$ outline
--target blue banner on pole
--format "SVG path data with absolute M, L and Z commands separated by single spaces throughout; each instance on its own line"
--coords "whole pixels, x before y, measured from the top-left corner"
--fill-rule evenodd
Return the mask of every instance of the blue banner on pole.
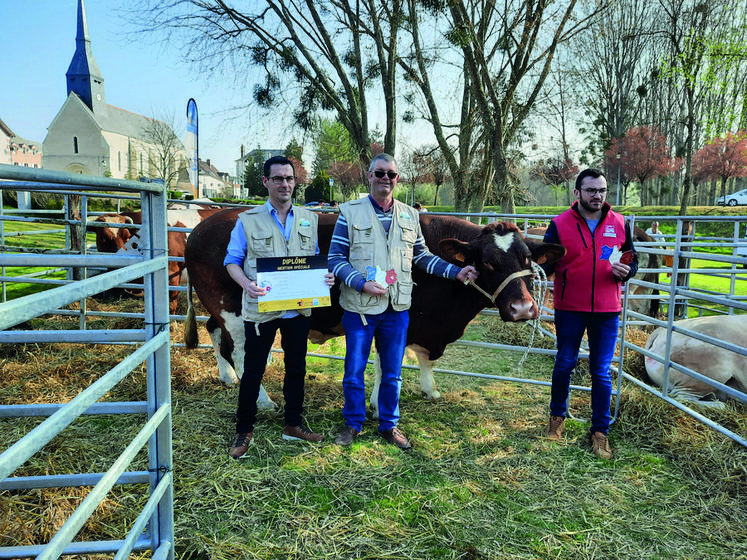
M 188 155 L 190 159 L 189 174 L 190 182 L 193 184 L 197 197 L 200 198 L 199 186 L 198 149 L 198 116 L 196 103 L 194 99 L 190 97 L 187 107 L 187 124 L 186 147 Z

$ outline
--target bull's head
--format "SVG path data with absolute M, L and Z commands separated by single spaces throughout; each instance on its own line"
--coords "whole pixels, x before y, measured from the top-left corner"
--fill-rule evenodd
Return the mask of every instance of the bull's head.
M 440 242 L 439 247 L 445 259 L 463 266 L 471 264 L 478 270 L 479 274 L 476 284 L 480 288 L 489 304 L 498 308 L 502 319 L 508 322 L 514 322 L 535 319 L 538 315 L 538 307 L 532 295 L 533 261 L 539 265 L 549 264 L 558 260 L 565 254 L 565 248 L 560 245 L 538 242 L 523 237 L 520 231 L 515 225 L 503 222 L 497 222 L 484 227 L 479 236 L 469 242 L 465 242 L 454 239 L 445 239 Z
M 131 217 L 118 214 L 105 214 L 97 217 L 89 227 L 95 230 L 96 236 L 96 247 L 98 252 L 115 253 L 122 249 L 135 232 L 135 229 L 121 228 L 114 228 L 110 226 L 100 225 L 96 223 L 125 224 L 135 224 Z

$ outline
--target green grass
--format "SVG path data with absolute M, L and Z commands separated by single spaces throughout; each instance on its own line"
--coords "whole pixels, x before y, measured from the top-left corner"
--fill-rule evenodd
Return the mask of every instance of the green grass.
M 32 235 L 10 236 L 5 238 L 6 245 L 12 247 L 26 247 L 32 250 L 60 249 L 65 247 L 64 227 L 52 224 L 45 224 L 21 222 L 12 222 L 8 221 L 4 223 L 4 233 L 33 232 L 59 230 L 53 233 L 41 233 Z
M 171 351 L 175 488 L 176 556 L 181 559 L 304 559 L 517 559 L 568 560 L 661 558 L 711 560 L 747 557 L 747 450 L 648 395 L 626 386 L 619 419 L 609 432 L 615 455 L 611 462 L 591 455 L 585 422 L 569 419 L 566 437 L 558 444 L 543 439 L 549 395 L 548 387 L 440 374 L 435 378 L 442 399 L 428 403 L 421 398 L 417 372 L 403 372 L 400 426 L 416 446 L 406 453 L 382 442 L 371 420 L 351 448 L 283 441 L 280 436 L 283 421 L 281 412 L 261 412 L 248 458 L 237 462 L 226 457 L 234 426 L 238 388 L 218 384 L 211 350 Z M 0 401 L 8 403 L 68 400 L 129 352 L 126 348 L 55 345 L 4 345 L 0 351 Z M 15 474 L 102 471 L 125 446 L 143 420 L 131 417 L 98 416 L 81 418 Z M 52 490 L 0 493 L 0 542 L 20 544 L 51 533 L 79 502 L 86 490 Z M 309 358 L 307 384 L 306 419 L 312 428 L 332 437 L 342 422 L 342 361 Z M 493 352 L 451 345 L 437 367 L 549 380 L 553 360 L 531 354 L 520 367 L 521 352 Z M 144 502 L 141 487 L 118 487 L 79 536 L 88 539 L 121 538 Z M 505 325 L 494 317 L 481 317 L 468 327 L 469 339 L 508 343 L 526 337 L 528 325 Z M 0 419 L 0 451 L 39 423 L 38 419 Z M 106 398 L 139 400 L 145 395 L 144 375 L 137 371 Z M 265 388 L 282 405 L 282 360 L 276 354 L 265 376 Z M 717 414 L 723 423 L 747 435 L 747 410 L 733 406 Z M 571 404 L 575 417 L 588 418 L 588 396 L 574 392 Z M 322 354 L 344 354 L 344 340 L 339 338 L 309 349 Z M 145 467 L 145 454 L 141 452 L 133 468 Z M 172 325 L 173 340 L 180 339 L 180 325 Z M 70 320 L 51 317 L 50 325 Z
M 690 290 L 721 294 L 731 294 L 731 278 L 729 273 L 733 271 L 732 267 L 724 263 L 716 262 L 703 259 L 691 259 L 688 266 L 695 269 L 723 269 L 722 277 L 709 274 L 690 273 L 688 280 Z M 688 302 L 688 318 L 696 317 L 702 314 L 708 315 L 718 312 L 729 312 L 725 305 L 718 305 L 702 300 L 693 299 Z M 737 267 L 736 271 L 738 275 L 733 290 L 734 295 L 741 296 L 747 296 L 747 275 L 743 269 Z M 659 277 L 659 282 L 665 284 L 671 284 L 671 278 L 662 273 Z
M 58 230 L 54 233 L 40 233 L 31 235 L 9 236 L 5 238 L 6 247 L 23 247 L 26 252 L 40 252 L 48 250 L 65 249 L 64 227 L 51 224 L 43 224 L 20 222 L 4 222 L 4 229 L 6 233 Z M 48 284 L 20 283 L 13 282 L 6 284 L 6 298 L 10 300 L 22 297 L 50 289 L 55 286 Z M 36 273 L 46 273 L 40 278 L 63 280 L 67 277 L 65 271 L 59 271 L 46 267 L 22 267 L 6 267 L 6 275 L 11 277 L 24 276 Z M 88 244 L 95 244 L 95 234 L 88 233 Z

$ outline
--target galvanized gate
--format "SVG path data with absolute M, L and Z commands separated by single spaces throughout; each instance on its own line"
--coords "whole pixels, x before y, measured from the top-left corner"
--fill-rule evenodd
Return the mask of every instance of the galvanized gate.
M 716 315 L 724 316 L 747 313 L 747 231 L 743 238 L 741 233 L 747 226 L 747 217 L 686 216 L 660 216 L 645 218 L 633 217 L 633 221 L 669 223 L 674 231 L 653 242 L 635 244 L 639 253 L 659 255 L 665 259 L 666 265 L 658 269 L 644 269 L 640 272 L 659 272 L 659 279 L 653 282 L 641 279 L 641 273 L 629 283 L 633 286 L 640 286 L 658 291 L 658 295 L 636 296 L 639 298 L 659 299 L 667 310 L 658 317 L 651 317 L 631 309 L 631 297 L 627 292 L 621 324 L 622 334 L 621 342 L 622 364 L 616 385 L 619 392 L 623 378 L 648 391 L 747 448 L 747 438 L 712 420 L 696 405 L 670 395 L 669 375 L 675 370 L 700 381 L 742 403 L 747 403 L 747 394 L 725 385 L 672 360 L 672 334 L 676 332 L 710 346 L 747 357 L 747 337 L 739 346 L 689 330 L 675 321 L 689 316 Z M 624 371 L 625 353 L 631 350 L 664 364 L 664 381 L 661 387 L 652 386 Z M 662 355 L 658 355 L 625 339 L 625 326 L 658 327 L 666 329 L 666 346 Z M 728 281 L 728 290 L 717 292 L 692 286 L 696 277 L 712 277 Z M 709 223 L 727 224 L 732 234 L 727 237 L 698 235 L 698 225 L 702 229 Z M 722 253 L 707 252 L 703 249 L 718 250 Z
M 139 194 L 143 213 L 142 256 L 87 255 L 84 241 L 80 251 L 67 249 L 37 254 L 17 252 L 4 244 L 0 256 L 0 266 L 7 268 L 22 266 L 115 268 L 95 277 L 67 281 L 61 286 L 0 304 L 0 343 L 63 342 L 90 344 L 126 344 L 134 348 L 130 355 L 66 404 L 22 405 L 0 405 L 0 417 L 48 417 L 0 455 L 0 491 L 73 486 L 94 486 L 50 543 L 0 548 L 0 558 L 34 557 L 45 559 L 56 558 L 63 554 L 116 553 L 116 559 L 127 558 L 131 551 L 152 550 L 154 559 L 174 558 L 173 483 L 171 425 L 170 366 L 166 191 L 159 185 L 0 165 L 0 190 L 51 192 L 64 195 L 81 192 L 119 192 Z M 106 472 L 77 473 L 65 475 L 11 476 L 15 470 L 62 432 L 79 416 L 94 414 L 143 415 L 143 422 L 139 432 Z M 62 307 L 140 277 L 144 281 L 145 310 L 141 328 L 109 330 L 78 329 L 61 331 L 7 330 L 43 314 L 58 312 Z M 149 498 L 124 540 L 72 542 L 77 533 L 114 485 L 149 483 Z M 96 402 L 144 362 L 146 366 L 147 400 L 134 402 Z M 137 452 L 148 444 L 148 469 L 139 471 L 128 470 Z M 86 228 L 80 220 L 67 219 L 65 225 Z

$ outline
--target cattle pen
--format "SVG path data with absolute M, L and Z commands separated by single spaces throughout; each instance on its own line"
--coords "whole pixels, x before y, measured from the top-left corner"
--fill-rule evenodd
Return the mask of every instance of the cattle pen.
M 725 314 L 743 313 L 747 311 L 745 291 L 745 258 L 738 256 L 745 244 L 739 234 L 745 219 L 735 218 L 690 217 L 684 218 L 673 216 L 657 219 L 668 224 L 671 230 L 663 242 L 639 242 L 637 246 L 640 252 L 672 258 L 672 264 L 649 269 L 642 267 L 641 272 L 649 271 L 661 275 L 660 281 L 653 282 L 634 280 L 631 284 L 651 289 L 653 293 L 637 294 L 626 293 L 626 303 L 620 342 L 623 350 L 614 364 L 618 373 L 615 397 L 618 406 L 622 383 L 628 381 L 635 384 L 704 422 L 742 445 L 747 445 L 743 437 L 711 421 L 694 407 L 686 405 L 668 395 L 665 387 L 656 388 L 625 372 L 624 363 L 628 352 L 646 354 L 644 347 L 628 341 L 625 336 L 626 327 L 634 326 L 667 327 L 671 333 L 676 330 L 675 321 L 689 312 L 700 314 L 714 313 Z M 513 352 L 553 355 L 553 350 L 518 345 L 478 342 L 463 340 L 454 344 L 468 347 L 477 346 L 491 350 L 509 350 Z M 97 268 L 124 266 L 124 261 L 118 261 L 119 257 L 98 255 L 102 258 L 88 257 L 84 260 L 62 259 L 49 261 L 72 268 L 90 265 Z M 438 373 L 548 386 L 548 381 L 525 379 L 517 376 L 500 376 L 453 369 L 434 369 Z M 530 215 L 503 215 L 488 213 L 480 215 L 464 215 L 473 219 L 514 221 L 525 228 L 553 217 Z M 163 459 L 132 475 L 140 482 L 157 478 L 170 483 L 169 460 Z M 736 234 L 732 237 L 702 236 L 697 234 L 697 224 L 718 221 L 732 225 Z M 632 301 L 660 301 L 666 312 L 658 319 L 630 310 Z M 695 287 L 693 279 L 699 276 L 716 276 L 724 279 L 729 287 L 726 291 L 717 293 Z M 82 302 L 79 310 L 60 310 L 55 307 L 54 313 L 81 314 L 83 322 L 97 316 L 97 312 L 87 311 Z M 156 531 L 142 531 L 136 542 L 140 547 L 152 545 Z M 725 251 L 722 255 L 709 256 L 698 251 L 698 246 L 707 245 Z M 119 276 L 115 281 L 122 285 L 143 274 L 144 270 L 135 270 L 125 278 Z M 745 395 L 726 386 L 725 391 L 738 401 L 745 403 Z M 6 340 L 11 343 L 33 335 L 14 332 Z M 658 358 L 668 363 L 670 369 L 677 369 L 678 365 L 666 353 Z M 312 357 L 341 360 L 343 356 L 311 353 Z M 695 259 L 712 263 L 708 268 L 692 266 L 691 261 Z M 121 342 L 126 345 L 139 345 L 142 341 L 134 336 Z M 138 314 L 121 314 L 122 318 L 144 320 L 147 313 L 142 317 Z M 644 223 L 653 218 L 634 216 L 630 218 L 633 223 Z M 542 311 L 544 322 L 551 322 L 551 310 L 546 308 Z M 552 332 L 540 323 L 536 328 L 546 336 L 552 336 Z M 747 356 L 744 346 L 725 349 Z M 162 325 L 168 322 L 161 314 L 153 323 Z M 64 285 L 80 282 L 72 279 L 58 282 Z M 165 500 L 170 492 L 159 484 Z M 588 391 L 581 385 L 573 385 L 576 391 Z M 76 194 L 85 195 L 85 191 L 76 186 Z M 19 553 L 7 553 L 4 557 L 19 557 Z M 485 310 L 485 316 L 495 315 L 495 311 Z M 84 485 L 91 482 L 90 478 L 77 482 Z M 118 481 L 126 483 L 127 472 Z M 160 534 L 163 540 L 168 532 L 164 529 Z M 62 306 L 62 301 L 55 301 L 56 306 Z M 3 259 L 3 265 L 12 263 Z M 617 417 L 619 405 L 614 411 Z M 169 311 L 161 309 L 167 316 Z M 151 298 L 146 298 L 146 306 Z M 416 369 L 413 365 L 406 368 Z M 148 229 L 147 222 L 143 229 Z M 182 316 L 171 316 L 178 319 Z
M 0 188 L 34 192 L 40 191 L 79 197 L 85 207 L 87 193 L 99 191 L 139 193 L 144 225 L 149 234 L 143 237 L 143 257 L 87 255 L 84 242 L 77 249 L 68 242 L 64 248 L 32 252 L 3 246 L 0 262 L 5 276 L 5 267 L 59 267 L 82 270 L 82 274 L 53 289 L 4 302 L 0 306 L 0 343 L 71 342 L 87 345 L 127 343 L 137 346 L 129 356 L 67 403 L 0 405 L 0 418 L 47 417 L 43 422 L 0 454 L 0 491 L 89 486 L 93 488 L 52 539 L 46 544 L 0 547 L 0 558 L 36 557 L 41 559 L 56 558 L 63 554 L 116 553 L 116 558 L 125 558 L 133 551 L 151 549 L 155 558 L 174 558 L 173 483 L 171 448 L 170 355 L 167 303 L 166 196 L 162 186 L 2 165 L 0 169 Z M 145 415 L 146 420 L 125 450 L 105 472 L 77 472 L 10 476 L 82 415 Z M 143 278 L 145 308 L 140 328 L 107 330 L 90 329 L 37 331 L 28 323 L 35 318 L 139 277 Z M 150 496 L 124 539 L 108 541 L 73 541 L 81 528 L 114 486 L 123 484 L 147 486 Z M 148 381 L 147 399 L 143 401 L 98 401 L 144 362 Z M 131 471 L 131 465 L 144 445 L 147 449 L 147 466 Z M 84 273 L 87 267 L 115 270 L 90 278 Z M 81 226 L 80 220 L 73 216 L 62 221 L 69 231 Z
M 637 223 L 648 224 L 658 219 L 671 233 L 658 240 L 636 240 L 635 245 L 642 263 L 637 274 L 625 288 L 618 341 L 619 350 L 613 359 L 613 368 L 617 375 L 613 391 L 614 409 L 612 423 L 618 418 L 622 381 L 626 380 L 646 390 L 747 448 L 747 439 L 702 414 L 692 402 L 670 396 L 669 374 L 673 371 L 679 371 L 700 381 L 742 403 L 747 403 L 746 393 L 712 379 L 700 372 L 694 371 L 672 360 L 671 334 L 676 332 L 729 352 L 747 357 L 747 339 L 741 344 L 732 344 L 694 332 L 676 324 L 676 320 L 687 318 L 689 312 L 695 312 L 697 316 L 747 313 L 747 232 L 742 238 L 741 231 L 747 231 L 747 220 L 743 217 L 683 216 L 626 216 L 632 231 Z M 664 364 L 665 380 L 658 388 L 625 371 L 625 358 L 628 351 L 636 352 Z M 646 329 L 661 327 L 667 330 L 667 343 L 660 356 L 627 339 L 628 326 Z M 466 218 L 486 221 L 505 220 L 516 222 L 529 237 L 541 238 L 528 232 L 538 224 L 546 223 L 555 216 L 526 214 L 506 215 L 488 213 L 484 214 L 462 214 Z M 554 356 L 556 351 L 528 346 L 458 340 L 455 345 L 493 349 Z M 551 386 L 551 382 L 511 376 L 498 376 L 434 368 L 435 373 L 481 377 L 503 381 Z M 721 292 L 695 287 L 696 278 L 715 277 L 725 281 L 727 288 Z M 554 333 L 543 327 L 542 322 L 552 322 L 552 309 L 542 304 L 541 318 L 532 327 L 543 335 L 554 337 Z M 697 235 L 698 227 L 722 223 L 730 232 L 729 236 Z M 553 282 L 535 278 L 535 295 L 539 304 L 546 289 L 552 290 Z M 571 385 L 571 390 L 590 391 L 589 387 Z M 482 314 L 497 315 L 496 311 L 485 309 Z M 583 347 L 579 359 L 589 358 Z M 709 249 L 722 251 L 714 254 Z M 652 309 L 660 312 L 644 312 Z M 412 369 L 417 366 L 403 366 Z

